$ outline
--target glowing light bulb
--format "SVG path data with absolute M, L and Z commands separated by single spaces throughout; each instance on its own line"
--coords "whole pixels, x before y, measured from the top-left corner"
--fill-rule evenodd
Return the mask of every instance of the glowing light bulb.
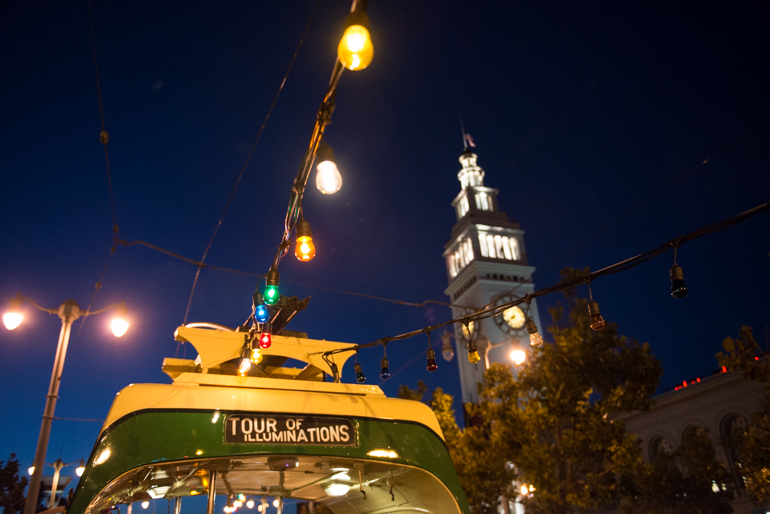
M 21 310 L 22 303 L 23 301 L 21 297 L 17 297 L 10 300 L 10 308 L 3 316 L 3 322 L 7 330 L 14 330 L 21 324 L 23 317 Z
M 529 491 L 526 485 L 522 485 L 520 489 L 521 494 L 525 496 L 529 493 Z
M 510 357 L 515 364 L 515 365 L 519 365 L 523 363 L 526 359 L 526 353 L 522 350 L 518 349 L 511 351 Z
M 124 307 L 119 307 L 116 312 L 115 316 L 111 322 L 111 329 L 115 337 L 122 337 L 127 331 L 129 327 L 129 323 L 127 319 L 128 310 Z
M 480 354 L 478 353 L 475 341 L 471 340 L 468 344 L 468 361 L 472 364 L 477 364 L 481 359 Z
M 36 467 L 32 466 L 28 468 L 28 473 L 30 476 L 34 474 L 35 468 Z
M 542 336 L 538 332 L 537 326 L 532 319 L 528 319 L 526 323 L 526 327 L 528 332 L 530 336 L 530 346 L 541 346 L 544 342 Z
M 588 304 L 588 309 L 590 317 L 590 328 L 596 331 L 602 330 L 605 326 L 605 322 L 601 314 L 598 303 L 592 300 Z
M 255 502 L 254 504 L 254 500 L 251 500 L 251 499 L 246 502 L 246 507 L 249 509 L 253 509 Z
M 261 362 L 262 358 L 262 354 L 260 348 L 254 348 L 252 350 L 250 359 L 253 364 L 258 364 Z
M 269 348 L 272 343 L 272 338 L 271 333 L 272 327 L 270 322 L 267 322 L 262 325 L 262 331 L 259 338 L 259 344 L 260 348 L 265 349 Z
M 316 156 L 317 167 L 316 182 L 316 186 L 321 193 L 326 194 L 333 194 L 339 191 L 342 185 L 342 177 L 337 166 L 333 148 L 322 139 L 319 144 L 318 150 Z
M 672 284 L 671 295 L 675 298 L 679 299 L 687 297 L 688 290 L 683 278 L 683 271 L 681 267 L 676 264 L 674 264 L 670 270 L 670 277 Z
M 295 255 L 297 259 L 303 262 L 306 262 L 314 258 L 316 252 L 312 237 L 312 234 L 309 222 L 301 218 L 296 225 L 296 240 Z
M 144 501 L 141 503 L 141 507 L 144 509 L 147 509 L 149 506 L 149 501 Z
M 275 499 L 273 502 L 273 506 L 277 508 L 279 505 L 279 499 Z
M 255 318 L 258 323 L 264 323 L 268 321 L 270 317 L 268 309 L 265 305 L 260 304 L 255 306 Z
M 356 362 L 354 365 L 354 369 L 356 377 L 356 381 L 359 383 L 365 383 L 366 379 L 366 377 L 363 372 L 362 368 L 359 363 Z
M 246 376 L 250 370 L 252 365 L 250 358 L 244 358 L 246 357 L 242 358 L 240 364 L 238 368 L 238 375 L 241 376 Z
M 266 287 L 263 295 L 264 301 L 267 305 L 273 305 L 277 303 L 280 297 L 279 286 L 279 273 L 277 269 L 271 268 L 266 275 Z
M 330 496 L 343 496 L 349 492 L 351 488 L 350 485 L 344 483 L 338 482 L 333 482 L 324 486 L 324 491 Z
M 381 365 L 380 378 L 384 380 L 388 379 L 390 376 L 389 367 L 389 363 L 388 358 L 384 357 L 381 361 Z
M 85 468 L 85 466 L 83 460 L 82 461 L 81 459 L 80 464 L 76 469 L 76 474 L 79 478 L 80 477 L 84 474 Z
M 350 70 L 359 70 L 364 69 L 371 63 L 373 56 L 373 48 L 369 31 L 362 25 L 351 25 L 346 28 L 338 47 L 338 57 L 343 66 Z
M 430 347 L 427 351 L 427 371 L 431 372 L 437 371 L 438 367 L 435 356 L 435 351 Z

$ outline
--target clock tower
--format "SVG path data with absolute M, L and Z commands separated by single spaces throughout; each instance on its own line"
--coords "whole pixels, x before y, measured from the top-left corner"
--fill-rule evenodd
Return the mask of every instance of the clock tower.
M 535 268 L 529 265 L 523 239 L 523 233 L 518 222 L 510 220 L 505 212 L 499 210 L 497 200 L 498 190 L 483 186 L 485 171 L 477 165 L 477 155 L 466 147 L 459 159 L 462 167 L 457 176 L 462 188 L 452 203 L 457 219 L 444 251 L 448 275 L 448 286 L 445 292 L 450 300 L 453 318 L 458 318 L 471 313 L 462 306 L 474 309 L 509 302 L 533 292 L 535 287 L 530 278 Z M 477 384 L 491 362 L 512 364 L 511 351 L 521 349 L 529 356 L 529 337 L 525 326 L 527 306 L 522 304 L 508 309 L 501 315 L 472 323 L 469 327 L 455 326 L 456 350 L 464 404 L 477 401 Z M 467 343 L 472 336 L 476 342 L 481 359 L 476 365 L 468 361 Z M 536 301 L 532 300 L 528 314 L 542 332 Z

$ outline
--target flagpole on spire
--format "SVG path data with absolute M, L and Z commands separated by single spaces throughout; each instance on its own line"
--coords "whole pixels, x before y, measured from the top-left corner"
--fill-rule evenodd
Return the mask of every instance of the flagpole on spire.
M 467 140 L 463 122 L 462 117 L 460 117 L 461 127 L 463 143 L 464 149 L 467 149 Z

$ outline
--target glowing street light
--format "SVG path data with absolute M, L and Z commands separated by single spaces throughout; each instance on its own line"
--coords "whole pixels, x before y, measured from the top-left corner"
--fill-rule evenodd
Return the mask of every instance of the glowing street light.
M 35 514 L 36 507 L 51 428 L 51 424 L 54 417 L 59 388 L 71 332 L 72 324 L 79 318 L 102 313 L 115 308 L 117 312 L 116 318 L 112 322 L 112 333 L 117 337 L 124 335 L 128 329 L 127 310 L 124 303 L 110 305 L 102 309 L 91 311 L 82 311 L 74 300 L 67 300 L 54 310 L 42 307 L 31 299 L 20 294 L 10 301 L 10 307 L 3 317 L 4 324 L 8 330 L 14 330 L 21 324 L 23 317 L 21 306 L 25 300 L 39 310 L 52 314 L 56 314 L 62 319 L 62 325 L 60 333 L 48 392 L 33 466 L 23 514 Z

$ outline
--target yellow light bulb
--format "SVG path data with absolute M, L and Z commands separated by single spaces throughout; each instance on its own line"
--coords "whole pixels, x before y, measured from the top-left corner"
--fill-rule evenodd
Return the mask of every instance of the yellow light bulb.
M 252 363 L 257 364 L 261 363 L 262 357 L 261 351 L 259 347 L 252 349 L 251 357 L 250 359 Z
M 315 254 L 315 247 L 311 236 L 298 236 L 297 239 L 295 254 L 298 260 L 306 262 L 314 258 Z
M 364 69 L 371 63 L 373 56 L 373 47 L 369 32 L 363 25 L 352 25 L 347 27 L 339 44 L 338 49 L 338 56 L 340 61 L 344 67 L 350 70 L 357 70 Z
M 468 359 L 471 364 L 474 364 L 478 363 L 481 359 L 479 354 L 478 351 L 474 350 L 475 351 L 469 352 L 469 354 Z

